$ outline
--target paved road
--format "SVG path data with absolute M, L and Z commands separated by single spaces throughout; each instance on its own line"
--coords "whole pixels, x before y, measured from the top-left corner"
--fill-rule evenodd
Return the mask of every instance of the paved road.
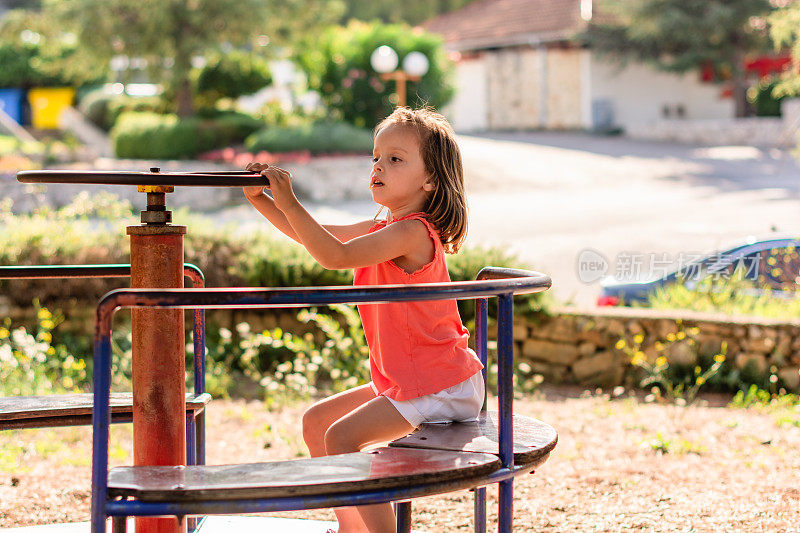
M 663 268 L 662 260 L 674 261 L 714 250 L 751 235 L 762 236 L 774 231 L 800 233 L 800 167 L 788 152 L 744 147 L 699 147 L 631 141 L 621 138 L 598 137 L 574 133 L 517 133 L 487 136 L 460 136 L 460 143 L 464 155 L 470 212 L 469 244 L 507 245 L 522 259 L 553 277 L 556 297 L 582 305 L 593 305 L 599 290 L 599 282 L 585 283 L 579 279 L 577 268 L 578 254 L 589 247 L 607 258 L 611 277 L 622 263 L 617 255 L 626 252 L 641 259 L 643 277 L 651 271 Z M 313 206 L 311 210 L 325 220 L 357 219 L 375 214 L 370 202 L 352 202 L 335 206 Z M 249 218 L 245 211 L 238 209 L 227 212 L 223 217 Z
M 708 148 L 633 141 L 576 134 L 524 133 L 481 137 L 463 137 L 462 147 L 474 186 L 470 188 L 471 242 L 503 241 L 534 266 L 552 275 L 555 292 L 560 299 L 573 299 L 578 304 L 593 304 L 600 284 L 584 284 L 577 277 L 577 259 L 580 251 L 590 247 L 609 259 L 611 276 L 616 274 L 618 254 L 627 251 L 643 260 L 642 276 L 648 274 L 651 258 L 675 260 L 719 248 L 750 235 L 763 236 L 773 231 L 800 234 L 800 166 L 788 152 L 742 147 L 720 147 Z

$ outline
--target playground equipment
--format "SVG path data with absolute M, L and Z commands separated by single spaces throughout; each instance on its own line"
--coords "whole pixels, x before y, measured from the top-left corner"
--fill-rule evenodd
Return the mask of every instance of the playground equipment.
M 265 185 L 263 176 L 245 172 L 217 173 L 163 173 L 153 168 L 149 173 L 43 171 L 18 173 L 18 180 L 29 183 L 94 183 L 134 185 L 147 194 L 147 209 L 141 213 L 142 225 L 127 228 L 131 238 L 131 265 L 132 289 L 112 291 L 102 298 L 97 308 L 95 332 L 92 495 L 92 532 L 105 531 L 106 518 L 112 517 L 113 531 L 125 531 L 127 516 L 136 516 L 136 531 L 183 531 L 183 517 L 359 505 L 392 501 L 397 502 L 398 531 L 410 530 L 410 498 L 464 489 L 475 489 L 475 531 L 486 531 L 486 484 L 500 484 L 499 531 L 511 531 L 514 477 L 533 470 L 546 459 L 558 440 L 554 429 L 540 421 L 512 414 L 513 295 L 542 291 L 550 288 L 550 278 L 537 272 L 491 268 L 484 269 L 476 281 L 395 286 L 246 289 L 181 289 L 182 279 L 174 274 L 182 263 L 182 237 L 186 227 L 171 225 L 171 213 L 165 209 L 165 195 L 176 186 L 228 186 Z M 176 431 L 176 419 L 183 419 L 183 382 L 177 383 L 184 370 L 182 310 L 292 307 L 476 298 L 476 348 L 483 362 L 487 363 L 487 300 L 498 296 L 498 381 L 499 413 L 485 412 L 477 423 L 423 428 L 385 448 L 365 452 L 285 462 L 236 465 L 185 465 L 184 431 Z M 125 307 L 133 310 L 134 405 L 151 403 L 153 408 L 143 414 L 134 409 L 134 466 L 108 470 L 108 435 L 110 422 L 111 325 L 114 312 Z
M 91 394 L 57 394 L 41 396 L 0 397 L 0 430 L 53 427 L 91 424 L 93 399 Z M 211 398 L 205 391 L 205 371 L 203 354 L 205 349 L 204 310 L 198 309 L 193 312 L 193 370 L 194 382 L 193 393 L 186 393 L 187 434 L 196 434 L 197 438 L 194 450 L 187 450 L 190 456 L 196 455 L 202 465 L 204 461 L 204 445 L 203 432 L 204 410 Z M 100 265 L 66 265 L 0 266 L 0 280 L 29 279 L 62 279 L 130 277 L 130 264 L 104 264 Z M 112 398 L 112 422 L 117 423 L 132 422 L 132 393 L 113 393 Z M 204 276 L 199 268 L 190 264 L 184 264 L 184 276 L 189 278 L 193 287 L 204 288 Z M 191 445 L 194 441 L 190 439 L 186 444 Z

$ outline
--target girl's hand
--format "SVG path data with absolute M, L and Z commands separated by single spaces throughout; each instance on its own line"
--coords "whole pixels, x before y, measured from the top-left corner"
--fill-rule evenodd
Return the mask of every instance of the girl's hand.
M 243 188 L 244 195 L 249 198 L 253 198 L 262 194 L 264 186 L 247 186 Z M 245 170 L 256 173 L 260 173 L 270 167 L 269 165 L 256 162 L 251 162 L 246 165 Z
M 288 171 L 272 166 L 261 171 L 261 174 L 269 180 L 269 188 L 276 206 L 283 212 L 299 204 L 292 188 L 292 179 L 291 175 Z

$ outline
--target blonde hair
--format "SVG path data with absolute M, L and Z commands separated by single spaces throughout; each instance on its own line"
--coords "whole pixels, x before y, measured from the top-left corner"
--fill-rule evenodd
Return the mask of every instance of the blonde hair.
M 415 110 L 407 107 L 399 107 L 375 127 L 374 134 L 391 125 L 400 125 L 412 128 L 419 138 L 420 152 L 427 172 L 433 180 L 434 190 L 430 193 L 423 209 L 429 222 L 436 228 L 446 253 L 456 253 L 466 237 L 468 222 L 461 153 L 455 139 L 455 132 L 444 116 L 429 109 L 425 108 Z

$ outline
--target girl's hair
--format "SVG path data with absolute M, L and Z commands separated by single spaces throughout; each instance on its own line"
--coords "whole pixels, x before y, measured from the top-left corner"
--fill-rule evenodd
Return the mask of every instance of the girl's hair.
M 396 124 L 413 128 L 419 139 L 421 155 L 427 172 L 433 179 L 434 189 L 430 194 L 424 207 L 428 220 L 437 230 L 446 253 L 456 253 L 466 237 L 468 223 L 461 154 L 455 139 L 455 132 L 444 116 L 426 108 L 414 110 L 407 107 L 398 107 L 394 112 L 378 124 L 374 131 L 375 135 L 388 126 Z

